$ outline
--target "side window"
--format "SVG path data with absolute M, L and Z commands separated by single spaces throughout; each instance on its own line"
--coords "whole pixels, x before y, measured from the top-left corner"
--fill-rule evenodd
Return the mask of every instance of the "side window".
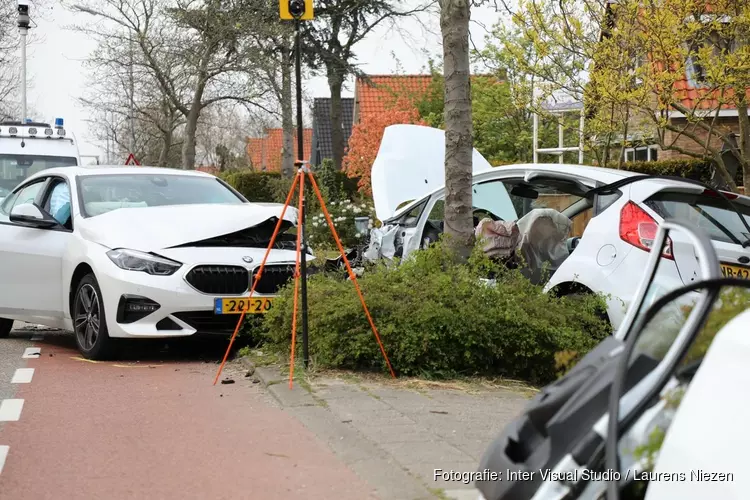
M 0 208 L 1 221 L 7 221 L 10 213 L 14 206 L 26 203 L 33 203 L 40 191 L 44 185 L 44 180 L 40 180 L 24 187 L 6 198 Z
M 583 197 L 560 188 L 535 182 L 532 186 L 522 185 L 506 181 L 505 185 L 518 215 L 519 219 L 526 215 L 534 209 L 549 208 L 562 212 L 572 205 L 582 200 Z M 593 208 L 589 208 L 574 215 L 571 219 L 572 223 L 569 237 L 580 237 L 594 214 Z M 536 198 L 532 197 L 536 194 Z
M 487 214 L 506 221 L 514 220 L 518 218 L 518 210 L 510 197 L 507 185 L 502 180 L 495 180 L 474 184 L 472 193 L 474 210 Z
M 531 190 L 536 191 L 539 195 L 535 198 L 525 196 L 524 188 L 516 188 L 513 183 L 506 183 L 506 187 L 509 193 L 512 201 L 520 218 L 527 214 L 533 209 L 546 208 L 551 208 L 561 212 L 575 203 L 582 199 L 582 197 L 562 191 L 552 187 L 537 184 L 530 186 Z
M 72 229 L 71 208 L 72 208 L 70 191 L 68 185 L 63 179 L 53 181 L 51 189 L 46 197 L 44 205 L 44 209 L 61 224 L 68 229 Z
M 435 221 L 444 221 L 445 206 L 444 199 L 441 198 L 436 201 L 431 210 L 428 216 L 428 220 Z
M 421 215 L 425 208 L 427 203 L 427 199 L 414 207 L 408 212 L 404 214 L 399 217 L 394 222 L 398 223 L 404 227 L 415 227 L 417 224 Z
M 622 192 L 618 190 L 617 192 L 609 194 L 595 196 L 594 205 L 594 209 L 595 215 L 597 215 L 604 211 L 622 196 Z
M 473 202 L 474 212 L 481 212 L 483 217 L 484 214 L 490 214 L 507 221 L 516 219 L 518 210 L 515 207 L 503 181 L 497 180 L 478 183 L 473 185 L 472 201 Z M 445 206 L 444 197 L 436 200 L 427 219 L 435 222 L 444 220 Z

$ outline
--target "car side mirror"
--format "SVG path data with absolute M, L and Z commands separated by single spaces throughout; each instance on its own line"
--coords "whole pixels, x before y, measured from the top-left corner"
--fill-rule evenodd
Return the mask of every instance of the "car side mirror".
M 41 209 L 36 205 L 32 203 L 23 203 L 13 207 L 9 216 L 11 222 L 26 224 L 36 227 L 43 228 L 48 228 L 58 226 L 59 222 Z

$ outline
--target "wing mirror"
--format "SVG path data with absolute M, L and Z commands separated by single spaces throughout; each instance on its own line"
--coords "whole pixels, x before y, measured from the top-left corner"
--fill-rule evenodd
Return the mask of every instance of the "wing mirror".
M 41 209 L 36 205 L 32 203 L 23 203 L 13 207 L 9 216 L 10 221 L 18 223 L 25 224 L 41 228 L 48 228 L 60 225 L 58 221 Z

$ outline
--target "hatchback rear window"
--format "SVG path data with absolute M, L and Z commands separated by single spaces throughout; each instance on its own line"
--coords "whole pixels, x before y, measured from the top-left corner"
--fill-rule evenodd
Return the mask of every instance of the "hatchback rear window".
M 721 198 L 704 194 L 668 192 L 660 192 L 648 199 L 645 204 L 651 208 L 663 218 L 671 218 L 701 228 L 706 231 L 712 240 L 728 243 L 740 244 L 750 239 L 750 233 L 736 212 L 730 208 L 725 200 Z M 737 200 L 731 201 L 737 208 L 747 224 L 750 225 L 750 206 Z

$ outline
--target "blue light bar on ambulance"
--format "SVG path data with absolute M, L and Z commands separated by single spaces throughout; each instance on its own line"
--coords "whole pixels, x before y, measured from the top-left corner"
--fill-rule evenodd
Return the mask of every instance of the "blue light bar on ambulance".
M 55 127 L 58 128 L 62 128 L 64 124 L 63 118 L 56 118 L 55 121 Z

